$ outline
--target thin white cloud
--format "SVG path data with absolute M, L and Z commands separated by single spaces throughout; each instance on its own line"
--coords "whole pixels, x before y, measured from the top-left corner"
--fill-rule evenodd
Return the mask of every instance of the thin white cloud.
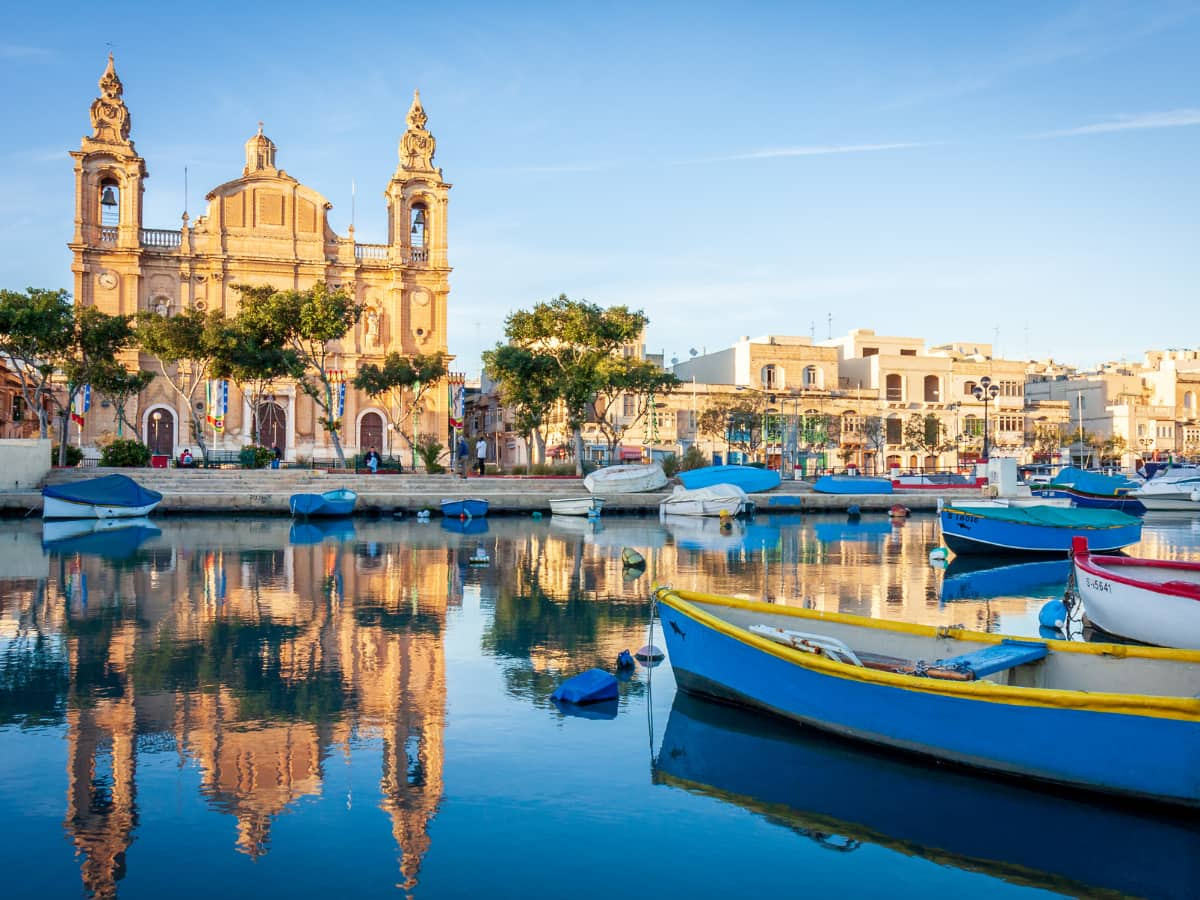
M 887 143 L 823 145 L 811 145 L 787 147 L 769 148 L 724 156 L 674 162 L 672 165 L 687 165 L 722 162 L 845 154 L 868 153 L 936 146 L 943 142 L 893 142 Z
M 1170 128 L 1200 125 L 1200 107 L 1127 115 L 1123 115 L 1107 121 L 1070 128 L 1039 133 L 1030 136 L 1036 138 L 1048 138 L 1077 136 L 1125 131 Z

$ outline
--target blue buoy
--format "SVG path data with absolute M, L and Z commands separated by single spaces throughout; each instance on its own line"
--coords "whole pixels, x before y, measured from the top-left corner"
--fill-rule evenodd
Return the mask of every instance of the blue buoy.
M 624 649 L 618 656 L 616 664 L 618 670 L 634 669 L 635 662 L 631 653 L 628 649 Z
M 1067 610 L 1065 604 L 1060 600 L 1056 599 L 1046 602 L 1040 609 L 1038 618 L 1041 627 L 1062 630 L 1067 618 Z
M 539 521 L 542 517 L 542 513 L 539 511 L 534 511 L 532 514 L 532 518 Z
M 861 514 L 861 508 L 857 505 L 852 505 L 848 507 L 847 512 L 848 517 L 854 519 L 859 518 Z
M 587 704 L 616 699 L 618 695 L 617 678 L 601 669 L 591 669 L 573 677 L 562 683 L 551 695 L 551 699 L 562 703 Z

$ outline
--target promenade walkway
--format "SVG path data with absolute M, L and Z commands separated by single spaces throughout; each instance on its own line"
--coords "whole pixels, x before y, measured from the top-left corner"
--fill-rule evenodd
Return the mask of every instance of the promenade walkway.
M 317 493 L 345 486 L 360 493 L 356 513 L 366 515 L 416 512 L 425 508 L 436 512 L 443 498 L 480 497 L 488 500 L 493 513 L 548 512 L 551 498 L 587 495 L 580 478 L 491 476 L 462 479 L 454 475 L 396 474 L 361 474 L 294 469 L 234 470 L 122 469 L 54 469 L 46 483 L 60 484 L 117 472 L 135 478 L 140 484 L 164 494 L 159 513 L 288 514 L 290 495 L 303 492 Z M 882 510 L 899 502 L 914 510 L 936 508 L 938 495 L 948 498 L 979 495 L 976 490 L 923 491 L 888 495 L 824 495 L 814 493 L 806 482 L 785 481 L 774 491 L 753 495 L 759 512 L 842 511 L 855 504 L 866 510 Z M 656 492 L 606 495 L 606 513 L 655 513 L 670 490 Z M 39 513 L 43 502 L 39 492 L 0 492 L 0 514 L 18 515 Z

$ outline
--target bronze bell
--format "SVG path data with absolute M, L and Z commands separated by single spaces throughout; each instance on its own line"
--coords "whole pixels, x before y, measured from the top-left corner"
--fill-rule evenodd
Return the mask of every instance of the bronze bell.
M 117 207 L 117 202 L 112 186 L 106 186 L 102 194 L 101 205 L 107 207 Z

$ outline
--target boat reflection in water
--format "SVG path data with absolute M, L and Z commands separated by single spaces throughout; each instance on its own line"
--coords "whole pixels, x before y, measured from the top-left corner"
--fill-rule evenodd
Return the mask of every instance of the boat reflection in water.
M 982 556 L 955 556 L 945 569 L 941 592 L 941 601 L 975 600 L 999 597 L 1015 597 L 1049 599 L 1062 596 L 1070 573 L 1070 561 L 1066 559 L 1048 559 L 1044 557 Z
M 851 852 L 868 843 L 965 870 L 982 872 L 1013 883 L 1077 895 L 1093 895 L 1097 890 L 1161 898 L 1193 898 L 1200 881 L 1200 822 L 1157 807 L 1115 805 L 1069 793 L 1033 790 L 1014 782 L 926 764 L 679 693 L 675 698 L 653 776 L 655 782 L 733 803 L 833 850 Z
M 162 533 L 147 517 L 132 518 L 47 520 L 43 522 L 42 545 L 45 551 L 64 556 L 77 554 L 93 556 L 114 560 L 126 560 L 135 556 L 140 546 L 147 540 Z
M 318 518 L 310 520 L 292 522 L 289 531 L 289 543 L 294 546 L 308 546 L 320 544 L 327 540 L 341 542 L 353 539 L 356 532 L 353 520 L 346 518 L 332 518 L 324 519 Z

